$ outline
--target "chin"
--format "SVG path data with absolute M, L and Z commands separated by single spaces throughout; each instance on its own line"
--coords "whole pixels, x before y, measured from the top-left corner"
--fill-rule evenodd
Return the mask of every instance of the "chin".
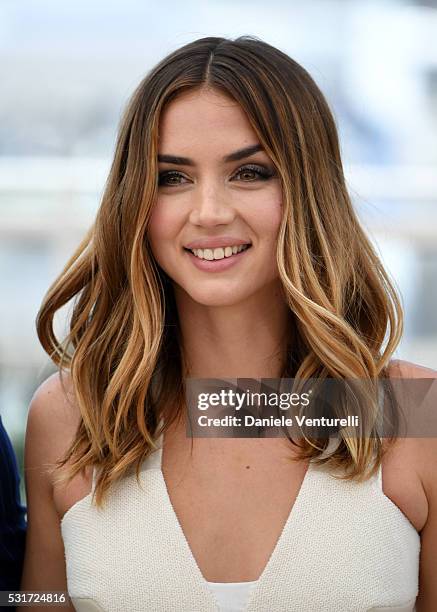
M 237 288 L 235 286 L 221 287 L 217 286 L 213 287 L 206 282 L 203 287 L 198 286 L 192 287 L 183 287 L 182 290 L 193 302 L 205 306 L 212 307 L 233 306 L 249 298 L 249 294 L 243 291 L 241 287 Z
M 244 296 L 239 296 L 234 293 L 232 294 L 212 295 L 214 294 L 203 292 L 196 292 L 194 295 L 190 294 L 191 299 L 197 303 L 203 305 L 203 306 L 216 307 L 232 306 L 242 302 L 247 298 Z

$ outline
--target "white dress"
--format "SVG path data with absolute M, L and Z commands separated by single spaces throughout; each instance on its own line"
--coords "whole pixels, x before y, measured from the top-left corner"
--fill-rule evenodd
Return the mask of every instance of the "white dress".
M 259 579 L 253 583 L 237 583 L 233 593 L 232 586 L 208 583 L 202 575 L 185 537 L 170 500 L 161 468 L 162 437 L 160 447 L 142 464 L 139 487 L 134 471 L 113 486 L 103 508 L 99 510 L 92 504 L 91 493 L 72 506 L 63 517 L 61 527 L 65 550 L 68 590 L 77 611 L 133 612 L 219 612 L 227 608 L 252 612 L 408 612 L 413 610 L 418 590 L 420 538 L 415 528 L 401 511 L 382 491 L 381 474 L 363 483 L 338 480 L 324 467 L 310 463 L 299 493 L 269 560 Z

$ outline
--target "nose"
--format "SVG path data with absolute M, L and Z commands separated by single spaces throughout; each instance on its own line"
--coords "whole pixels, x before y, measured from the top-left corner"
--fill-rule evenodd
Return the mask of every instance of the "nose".
M 219 225 L 226 225 L 231 223 L 235 217 L 235 211 L 229 198 L 226 198 L 222 190 L 216 185 L 206 185 L 203 187 L 199 187 L 193 195 L 192 209 L 190 210 L 189 220 L 192 224 L 207 227 L 211 227 Z

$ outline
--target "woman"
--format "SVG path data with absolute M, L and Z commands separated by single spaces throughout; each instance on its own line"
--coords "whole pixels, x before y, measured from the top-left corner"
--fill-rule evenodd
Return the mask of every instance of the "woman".
M 390 361 L 401 335 L 401 308 L 390 281 L 358 223 L 345 188 L 335 124 L 323 96 L 307 72 L 282 52 L 250 36 L 231 40 L 210 37 L 187 44 L 160 62 L 136 89 L 122 122 L 112 167 L 96 222 L 45 298 L 37 319 L 41 344 L 64 373 L 50 377 L 37 391 L 30 406 L 26 445 L 29 533 L 22 589 L 68 590 L 76 610 L 136 610 L 205 612 L 210 610 L 289 611 L 413 610 L 432 610 L 437 604 L 437 588 L 432 571 L 437 532 L 436 446 L 434 440 L 396 440 L 384 455 L 381 438 L 341 438 L 337 450 L 303 440 L 298 446 L 287 439 L 188 439 L 184 378 L 331 378 L 434 377 L 436 373 L 412 364 Z M 52 328 L 55 311 L 75 297 L 68 338 L 58 342 Z M 348 478 L 335 480 L 329 472 L 342 467 Z

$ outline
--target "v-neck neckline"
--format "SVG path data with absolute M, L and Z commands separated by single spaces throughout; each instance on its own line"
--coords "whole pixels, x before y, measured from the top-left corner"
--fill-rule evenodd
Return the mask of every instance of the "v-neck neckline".
M 246 603 L 245 612 L 249 612 L 251 603 L 263 586 L 277 557 L 279 556 L 287 538 L 288 533 L 297 519 L 304 495 L 311 479 L 313 466 L 309 460 L 294 502 L 288 514 L 279 536 L 261 573 L 256 581 L 254 586 L 251 590 L 248 601 Z M 162 468 L 163 445 L 164 433 L 161 433 L 158 442 L 158 447 L 156 454 L 155 464 L 158 469 L 163 485 L 164 493 L 171 515 L 188 553 L 188 559 L 200 580 L 200 585 L 203 590 L 206 588 L 215 606 L 219 609 L 219 605 L 212 591 L 199 566 L 184 532 L 182 526 L 172 503 L 164 476 Z

